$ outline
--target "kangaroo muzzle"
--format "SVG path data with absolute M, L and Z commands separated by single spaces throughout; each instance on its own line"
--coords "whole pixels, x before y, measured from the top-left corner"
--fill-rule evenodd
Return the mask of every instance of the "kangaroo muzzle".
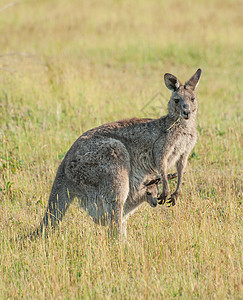
M 182 109 L 182 117 L 185 119 L 189 119 L 191 112 L 190 108 L 188 104 L 183 104 Z

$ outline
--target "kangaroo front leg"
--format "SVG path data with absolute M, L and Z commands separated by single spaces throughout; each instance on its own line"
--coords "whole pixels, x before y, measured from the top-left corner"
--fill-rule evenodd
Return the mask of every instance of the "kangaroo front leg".
M 157 141 L 154 146 L 153 152 L 154 156 L 155 164 L 159 173 L 161 177 L 161 182 L 163 186 L 163 190 L 161 195 L 159 196 L 158 201 L 159 199 L 158 204 L 164 204 L 170 192 L 167 174 L 167 161 L 171 151 L 171 144 L 169 143 L 165 143 L 165 137 L 162 138 L 157 140 Z M 161 149 L 161 144 L 164 145 Z
M 160 204 L 161 205 L 165 203 L 170 191 L 169 188 L 168 178 L 167 175 L 166 171 L 167 169 L 165 163 L 161 165 L 160 171 L 161 177 L 161 181 L 163 185 L 163 189 L 162 194 L 159 196 L 158 201 L 159 199 L 158 204 Z
M 176 165 L 177 169 L 178 177 L 177 186 L 175 191 L 171 196 L 167 202 L 173 206 L 174 206 L 178 197 L 180 186 L 182 181 L 183 173 L 184 170 L 187 163 L 188 155 L 185 155 L 181 156 Z

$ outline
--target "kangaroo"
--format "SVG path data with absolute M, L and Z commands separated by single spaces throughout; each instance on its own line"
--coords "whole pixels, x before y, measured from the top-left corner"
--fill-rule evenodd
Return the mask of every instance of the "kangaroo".
M 130 211 L 130 204 L 137 199 L 142 199 L 145 193 L 145 187 L 147 183 L 160 178 L 163 188 L 158 203 L 163 205 L 167 200 L 172 206 L 176 204 L 184 170 L 186 166 L 188 157 L 196 142 L 197 137 L 196 128 L 196 122 L 198 106 L 195 94 L 195 90 L 201 75 L 201 69 L 198 69 L 194 75 L 183 85 L 174 75 L 168 73 L 164 75 L 165 86 L 172 92 L 168 105 L 168 114 L 158 119 L 142 118 L 126 119 L 105 124 L 87 131 L 77 139 L 66 154 L 57 171 L 50 195 L 47 210 L 38 230 L 37 235 L 45 227 L 49 225 L 53 228 L 62 218 L 75 197 L 79 199 L 81 205 L 97 223 L 106 223 L 116 230 L 118 237 L 125 233 L 125 223 L 122 218 Z M 176 190 L 168 197 L 170 193 L 167 175 L 167 170 L 175 165 L 176 166 L 178 177 Z

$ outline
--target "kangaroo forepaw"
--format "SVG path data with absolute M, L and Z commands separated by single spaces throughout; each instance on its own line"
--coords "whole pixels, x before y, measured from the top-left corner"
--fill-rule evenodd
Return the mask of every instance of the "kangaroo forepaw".
M 171 180 L 178 177 L 177 173 L 172 173 L 174 174 L 169 173 L 168 175 L 167 173 L 167 179 L 170 180 Z
M 176 203 L 177 197 L 178 199 L 178 194 L 177 193 L 173 193 L 166 203 L 169 204 L 169 208 L 170 206 L 174 206 Z
M 166 195 L 161 194 L 158 198 L 158 202 L 156 202 L 160 205 L 161 205 L 165 204 L 167 197 Z

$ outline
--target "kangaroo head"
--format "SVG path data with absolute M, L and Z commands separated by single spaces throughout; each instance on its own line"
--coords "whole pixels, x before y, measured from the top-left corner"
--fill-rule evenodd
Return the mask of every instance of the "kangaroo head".
M 190 119 L 191 117 L 196 115 L 198 106 L 195 93 L 195 89 L 198 84 L 201 74 L 201 69 L 198 69 L 194 75 L 183 85 L 174 75 L 167 73 L 164 76 L 165 85 L 166 85 L 168 89 L 172 91 L 172 94 L 168 106 L 169 115 L 172 117 L 181 117 L 186 120 Z
M 157 205 L 157 199 L 159 194 L 158 183 L 160 180 L 161 179 L 156 179 L 146 184 L 146 200 L 151 207 L 156 207 Z

